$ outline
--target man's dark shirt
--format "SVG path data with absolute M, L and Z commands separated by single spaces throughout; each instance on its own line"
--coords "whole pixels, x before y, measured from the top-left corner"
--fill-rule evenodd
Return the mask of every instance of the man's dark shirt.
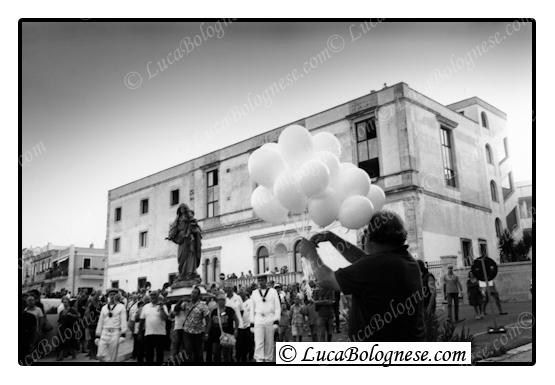
M 407 251 L 408 246 L 404 245 L 393 250 L 372 254 L 359 260 L 350 266 L 336 271 L 335 275 L 343 294 L 352 294 L 352 304 L 349 317 L 349 332 L 348 336 L 350 341 L 399 342 L 426 341 L 426 334 L 423 314 L 421 273 L 417 262 Z
M 313 297 L 315 301 L 324 301 L 322 300 L 334 301 L 334 291 L 325 289 L 319 288 L 314 293 Z M 326 319 L 334 318 L 333 305 L 317 305 L 318 309 L 318 317 Z

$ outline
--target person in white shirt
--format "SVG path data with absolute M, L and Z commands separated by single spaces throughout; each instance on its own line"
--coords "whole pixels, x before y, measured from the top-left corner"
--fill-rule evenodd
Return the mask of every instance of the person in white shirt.
M 108 297 L 108 303 L 104 305 L 100 313 L 95 335 L 98 336 L 98 349 L 97 356 L 100 361 L 105 362 L 115 362 L 118 354 L 118 347 L 121 337 L 125 338 L 125 334 L 127 329 L 127 313 L 124 305 L 120 303 L 116 300 L 117 289 L 109 289 L 107 293 Z
M 154 353 L 156 350 L 156 363 L 161 364 L 163 363 L 163 358 L 165 345 L 166 327 L 166 320 L 169 316 L 168 309 L 164 304 L 159 302 L 159 292 L 155 290 L 150 292 L 151 303 L 143 307 L 140 317 L 140 330 L 145 330 L 146 363 L 152 363 L 154 359 Z
M 226 295 L 226 306 L 231 307 L 235 312 L 238 316 L 240 321 L 239 328 L 243 327 L 242 323 L 243 305 L 243 301 L 241 297 L 233 291 L 233 286 L 230 284 L 224 284 L 224 288 Z
M 267 287 L 267 273 L 256 276 L 259 288 L 253 291 L 251 298 L 252 304 L 250 312 L 251 324 L 251 330 L 254 334 L 255 348 L 254 358 L 258 362 L 272 362 L 274 353 L 274 332 L 278 329 L 281 312 L 280 300 L 275 289 Z

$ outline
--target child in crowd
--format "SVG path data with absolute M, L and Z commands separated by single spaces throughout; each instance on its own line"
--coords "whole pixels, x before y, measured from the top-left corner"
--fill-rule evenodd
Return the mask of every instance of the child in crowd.
M 303 331 L 303 327 L 305 323 L 305 316 L 306 310 L 305 306 L 301 305 L 302 294 L 298 294 L 294 299 L 294 303 L 291 307 L 289 312 L 289 316 L 291 320 L 292 326 L 292 330 L 293 342 L 295 342 L 298 338 L 298 342 L 302 342 Z
M 310 336 L 312 337 L 312 341 L 316 342 L 318 341 L 317 336 L 317 331 L 315 327 L 317 320 L 318 316 L 318 312 L 316 311 L 314 301 L 310 300 L 308 305 L 305 307 L 304 316 L 305 314 L 308 318 L 308 324 L 310 332 Z

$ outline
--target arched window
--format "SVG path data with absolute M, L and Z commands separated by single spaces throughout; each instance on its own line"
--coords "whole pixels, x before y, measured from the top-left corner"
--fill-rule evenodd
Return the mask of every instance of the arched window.
M 263 246 L 258 250 L 257 255 L 258 274 L 264 273 L 266 269 L 266 267 L 269 267 L 269 255 L 268 250 L 267 248 Z
M 491 195 L 493 201 L 498 202 L 498 198 L 497 191 L 496 183 L 492 180 L 490 183 Z
M 495 223 L 496 234 L 498 238 L 501 238 L 502 234 L 503 234 L 501 221 L 500 220 L 499 218 L 496 218 Z
M 294 265 L 293 267 L 293 271 L 297 272 L 301 272 L 302 270 L 301 256 L 300 251 L 300 247 L 301 241 L 297 241 L 294 247 L 294 257 L 293 261 Z
M 208 283 L 210 278 L 209 275 L 210 261 L 209 259 L 205 259 L 204 268 L 204 277 L 205 283 Z
M 481 119 L 482 127 L 489 129 L 488 121 L 487 116 L 484 111 L 483 113 L 482 111 L 481 115 Z
M 494 164 L 493 161 L 493 156 L 491 148 L 489 145 L 490 144 L 486 144 L 485 150 L 486 148 L 486 153 L 487 163 L 490 164 Z
M 219 266 L 218 263 L 218 259 L 216 258 L 214 258 L 213 263 L 213 282 L 218 282 L 219 275 L 218 270 Z

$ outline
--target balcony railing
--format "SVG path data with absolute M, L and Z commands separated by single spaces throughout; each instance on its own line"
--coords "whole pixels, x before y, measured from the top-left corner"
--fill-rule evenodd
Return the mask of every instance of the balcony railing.
M 46 279 L 54 279 L 58 278 L 63 279 L 63 278 L 68 276 L 68 271 L 59 269 L 57 270 L 50 271 L 46 273 Z
M 283 285 L 293 284 L 302 282 L 303 272 L 291 272 L 289 273 L 279 274 L 275 274 L 268 276 L 268 281 L 274 281 L 274 283 L 279 283 Z M 246 287 L 251 285 L 257 282 L 257 277 L 243 277 L 245 278 L 227 279 L 226 278 L 225 283 L 230 283 L 235 286 L 240 287 L 238 286 Z
M 103 278 L 104 274 L 104 270 L 102 269 L 88 269 L 80 268 L 79 271 L 79 276 L 92 276 L 100 278 Z

